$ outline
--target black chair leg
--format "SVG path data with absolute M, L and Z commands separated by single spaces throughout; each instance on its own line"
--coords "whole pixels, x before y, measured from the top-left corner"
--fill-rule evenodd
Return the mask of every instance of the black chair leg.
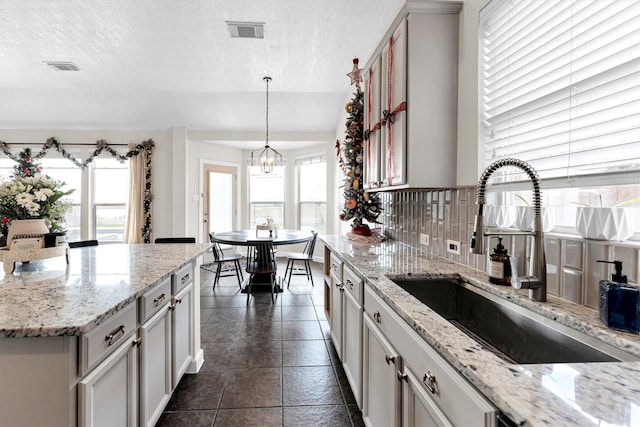
M 217 266 L 214 280 L 213 289 L 214 290 L 219 281 L 219 279 L 221 272 L 221 263 L 217 263 Z
M 313 277 L 310 264 L 310 261 L 306 260 L 305 262 L 305 266 L 308 274 L 308 277 L 311 281 L 313 287 L 315 286 L 313 281 Z
M 245 304 L 249 305 L 251 292 L 251 286 L 252 276 L 254 275 L 250 275 L 249 278 L 248 282 L 245 289 L 247 293 L 247 303 Z
M 234 265 L 236 270 L 236 274 L 238 281 L 239 287 L 241 290 L 242 281 L 241 277 L 242 271 L 241 273 L 241 268 L 240 264 L 238 260 L 234 260 Z
M 287 287 L 288 289 L 290 285 L 291 275 L 292 275 L 293 261 L 290 259 L 289 258 L 285 271 L 284 279 L 283 280 L 287 281 Z M 289 274 L 288 282 L 287 280 L 287 274 Z

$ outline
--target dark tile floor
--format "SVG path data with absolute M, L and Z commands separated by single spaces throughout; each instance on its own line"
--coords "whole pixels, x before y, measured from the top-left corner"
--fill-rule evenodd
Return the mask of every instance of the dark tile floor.
M 216 291 L 212 290 L 214 274 L 201 269 L 201 338 L 205 361 L 201 371 L 195 375 L 185 375 L 156 426 L 223 427 L 268 426 L 326 426 L 337 427 L 364 426 L 362 419 L 329 335 L 329 327 L 324 314 L 322 265 L 313 263 L 315 288 L 302 276 L 293 276 L 290 288 L 279 294 L 274 306 L 269 293 L 257 293 L 252 296 L 249 306 L 246 305 L 246 295 L 239 292 L 237 281 L 234 277 L 222 277 Z

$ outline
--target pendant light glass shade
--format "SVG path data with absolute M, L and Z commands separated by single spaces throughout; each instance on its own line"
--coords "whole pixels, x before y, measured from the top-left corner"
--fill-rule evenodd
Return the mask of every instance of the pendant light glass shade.
M 273 172 L 274 167 L 278 167 L 283 165 L 283 156 L 276 150 L 269 146 L 269 84 L 272 78 L 268 77 L 264 77 L 263 79 L 266 83 L 266 131 L 265 144 L 264 148 L 252 151 L 251 154 L 251 160 L 250 162 L 251 166 L 260 166 L 260 172 L 267 174 Z

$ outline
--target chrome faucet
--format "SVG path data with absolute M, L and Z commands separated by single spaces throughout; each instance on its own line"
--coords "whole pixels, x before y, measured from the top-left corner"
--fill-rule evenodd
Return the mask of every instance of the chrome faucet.
M 518 272 L 513 272 L 512 279 L 512 286 L 518 289 L 522 288 L 529 289 L 529 298 L 538 301 L 546 301 L 547 294 L 546 277 L 546 264 L 544 248 L 544 237 L 542 223 L 542 215 L 540 182 L 536 171 L 526 162 L 512 158 L 507 158 L 496 161 L 486 168 L 480 178 L 477 193 L 477 210 L 474 228 L 470 244 L 470 253 L 485 254 L 484 237 L 501 234 L 533 234 L 534 238 L 530 270 L 530 274 L 516 278 Z M 534 222 L 533 233 L 484 233 L 483 212 L 485 201 L 486 184 L 490 176 L 498 169 L 505 166 L 513 166 L 522 169 L 530 178 L 533 184 Z

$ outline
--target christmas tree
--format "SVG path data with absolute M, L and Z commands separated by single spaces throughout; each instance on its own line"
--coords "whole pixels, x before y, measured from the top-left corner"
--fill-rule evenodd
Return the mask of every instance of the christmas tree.
M 371 223 L 378 223 L 377 219 L 381 212 L 380 201 L 377 193 L 368 193 L 363 188 L 363 139 L 364 95 L 359 83 L 362 81 L 358 67 L 358 60 L 356 57 L 353 61 L 353 71 L 347 74 L 351 79 L 351 84 L 356 84 L 356 91 L 351 101 L 345 106 L 348 116 L 346 123 L 346 135 L 341 148 L 339 141 L 336 141 L 340 166 L 345 175 L 344 190 L 344 196 L 345 200 L 340 219 L 344 221 L 353 220 L 352 227 L 363 227 L 363 219 Z

